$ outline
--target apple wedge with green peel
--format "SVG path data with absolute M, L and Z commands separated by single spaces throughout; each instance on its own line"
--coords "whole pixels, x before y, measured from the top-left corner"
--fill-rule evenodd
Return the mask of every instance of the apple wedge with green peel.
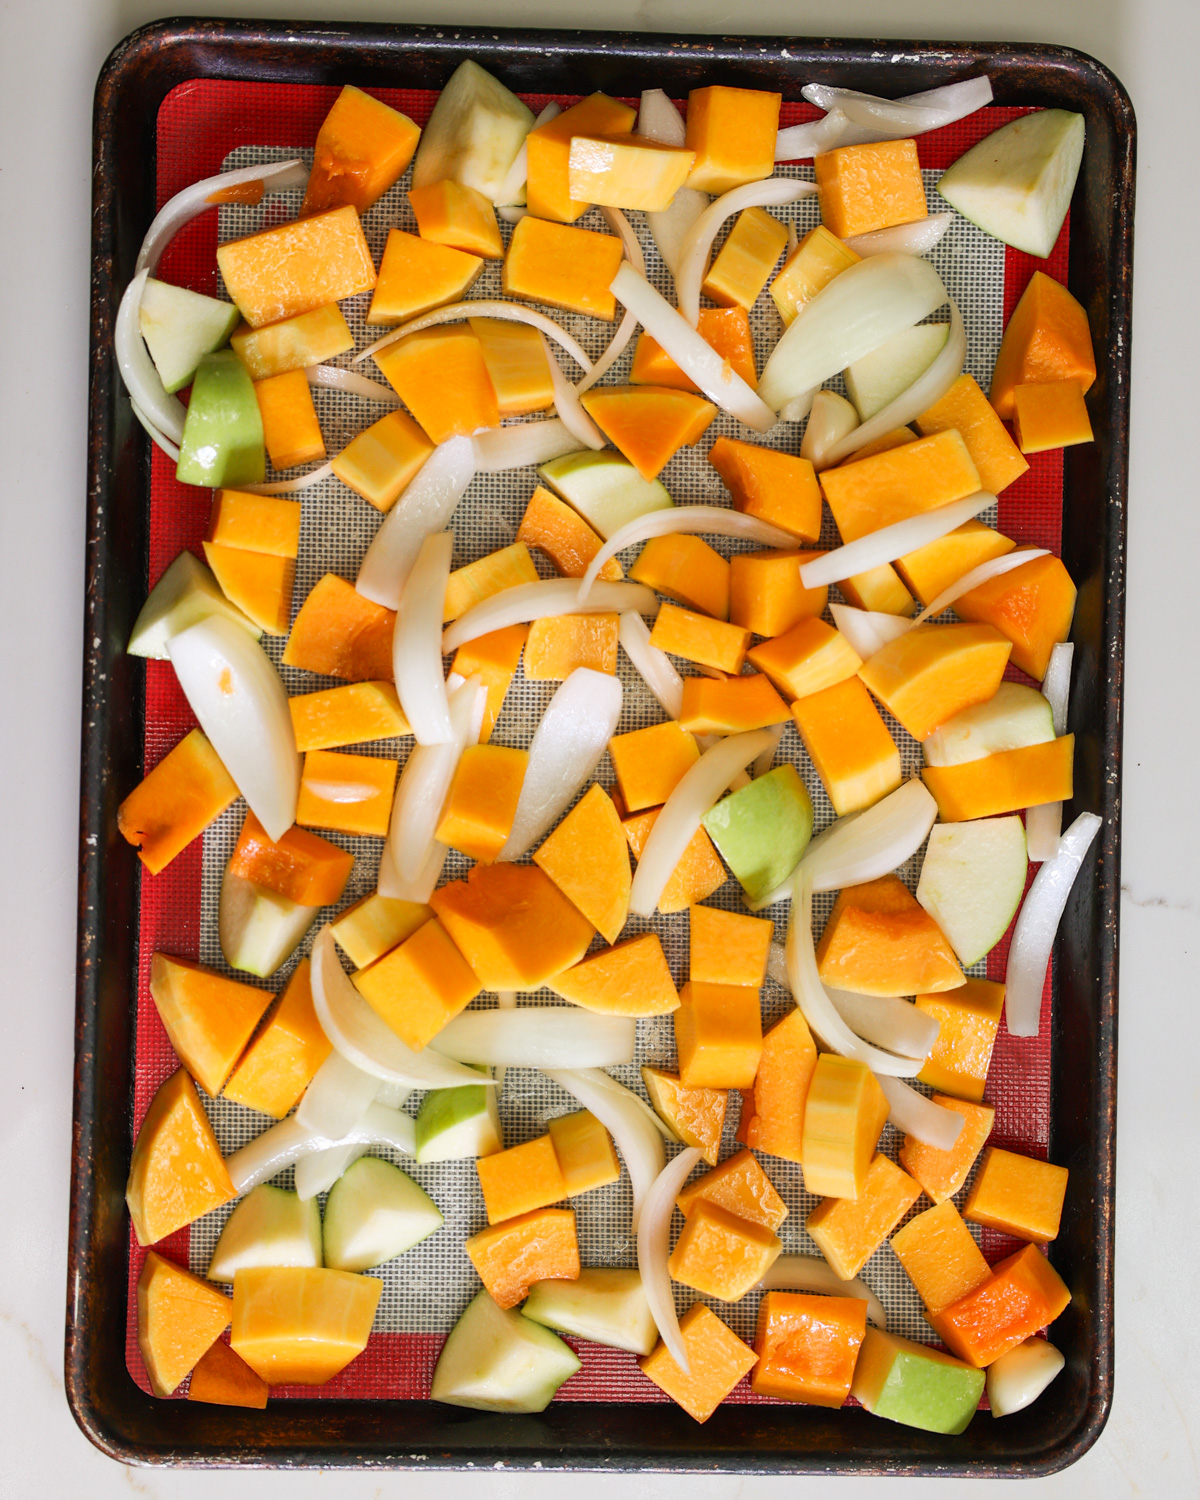
M 320 1211 L 316 1198 L 301 1201 L 295 1192 L 264 1183 L 252 1189 L 236 1206 L 226 1222 L 213 1252 L 207 1274 L 209 1280 L 232 1284 L 237 1271 L 254 1267 L 322 1267 L 322 1232 Z
M 251 882 L 227 868 L 223 876 L 218 908 L 218 931 L 222 952 L 231 967 L 264 978 L 272 976 L 291 955 L 309 930 L 318 914 L 319 908 L 300 904 L 281 894 Z
M 812 798 L 793 765 L 781 765 L 718 802 L 700 820 L 751 903 L 760 901 L 780 886 L 793 873 L 811 838 L 813 823 Z
M 138 312 L 140 330 L 166 391 L 173 394 L 190 383 L 203 356 L 223 348 L 240 319 L 240 313 L 235 305 L 148 277 L 145 284 Z
M 544 1410 L 562 1383 L 580 1368 L 581 1362 L 569 1346 L 547 1328 L 514 1310 L 502 1310 L 485 1290 L 479 1292 L 461 1316 L 444 1344 L 432 1379 L 431 1398 L 435 1401 L 484 1411 L 534 1413 Z
M 1051 741 L 1056 737 L 1051 706 L 1047 699 L 1033 687 L 1015 683 L 1001 683 L 993 697 L 984 703 L 967 709 L 945 722 L 923 742 L 926 765 L 941 767 L 968 763 L 993 754 Z
M 1024 895 L 1028 861 L 1024 827 L 1018 815 L 935 825 L 930 834 L 916 893 L 917 900 L 941 928 L 964 968 L 982 959 L 1004 935 Z
M 211 571 L 189 551 L 183 551 L 170 565 L 155 585 L 138 615 L 127 648 L 129 654 L 157 660 L 167 660 L 166 643 L 170 637 L 213 615 L 222 615 L 243 628 L 257 641 L 262 636 L 262 630 L 226 598 Z
M 582 1269 L 577 1280 L 547 1280 L 534 1283 L 522 1310 L 524 1316 L 554 1330 L 641 1355 L 649 1355 L 658 1340 L 658 1332 L 638 1270 L 602 1267 Z
M 443 1215 L 423 1189 L 398 1167 L 380 1158 L 366 1156 L 354 1162 L 331 1187 L 326 1204 L 323 1234 L 324 1263 L 328 1268 L 360 1273 L 402 1254 L 434 1233 L 444 1222 Z
M 865 422 L 888 405 L 919 378 L 944 348 L 950 327 L 949 323 L 917 324 L 887 340 L 876 349 L 852 362 L 843 373 L 847 392 L 858 413 L 861 422 Z
M 606 540 L 631 521 L 653 511 L 669 508 L 675 503 L 661 481 L 644 479 L 627 459 L 611 450 L 582 450 L 550 461 L 539 468 L 539 475 L 550 488 L 569 504 Z
M 212 488 L 261 483 L 265 475 L 265 448 L 262 421 L 254 386 L 246 367 L 231 349 L 203 355 L 196 369 L 185 420 L 176 472 L 178 482 Z
M 440 93 L 420 139 L 413 167 L 412 187 L 417 188 L 448 179 L 466 185 L 494 202 L 535 118 L 532 111 L 508 89 L 476 62 L 467 59 L 456 69 Z
M 424 1097 L 417 1115 L 415 1128 L 416 1160 L 421 1164 L 463 1159 L 473 1159 L 503 1150 L 503 1142 L 495 1087 L 469 1085 L 464 1087 L 430 1090 Z

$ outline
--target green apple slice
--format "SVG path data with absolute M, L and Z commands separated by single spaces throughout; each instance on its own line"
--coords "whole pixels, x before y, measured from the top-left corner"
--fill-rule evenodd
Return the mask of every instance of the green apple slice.
M 217 487 L 262 482 L 265 472 L 265 450 L 261 416 L 253 384 L 244 365 L 231 349 L 203 355 L 196 369 L 182 435 L 176 477 L 181 483 Z
M 941 177 L 937 189 L 946 201 L 986 233 L 1032 255 L 1044 258 L 1052 252 L 1066 215 L 1080 167 L 1085 137 L 1085 124 L 1083 115 L 1058 109 L 1047 109 L 1019 117 L 998 129 L 961 156 Z
M 672 507 L 673 500 L 661 481 L 644 479 L 629 461 L 611 450 L 582 450 L 550 461 L 539 468 L 540 477 L 566 501 L 606 540 L 631 521 L 651 512 Z
M 503 1150 L 503 1142 L 495 1088 L 469 1085 L 465 1087 L 430 1090 L 423 1099 L 415 1123 L 416 1160 L 422 1164 L 461 1159 L 473 1159 Z
M 412 187 L 417 188 L 448 179 L 470 186 L 494 202 L 535 118 L 521 100 L 478 64 L 468 59 L 457 68 L 443 88 L 421 136 L 413 167 Z
M 161 660 L 167 659 L 166 643 L 173 636 L 211 615 L 223 615 L 242 627 L 256 640 L 260 639 L 262 630 L 226 599 L 210 570 L 189 551 L 184 551 L 168 567 L 151 592 L 137 618 L 127 648 L 132 655 Z
M 1019 815 L 935 825 L 931 831 L 916 893 L 917 899 L 943 931 L 964 968 L 982 959 L 1004 935 L 1024 895 L 1027 867 L 1026 836 Z
M 433 1375 L 431 1396 L 434 1401 L 486 1411 L 535 1413 L 544 1410 L 561 1384 L 580 1368 L 580 1361 L 568 1345 L 546 1328 L 514 1310 L 501 1310 L 486 1291 L 480 1291 L 463 1313 L 445 1343 Z
M 207 1273 L 208 1280 L 232 1284 L 237 1270 L 264 1267 L 322 1267 L 322 1235 L 320 1211 L 316 1197 L 303 1202 L 295 1192 L 267 1184 L 261 1184 L 250 1191 L 234 1209 L 227 1221 L 216 1244 Z
M 223 955 L 233 968 L 265 978 L 274 974 L 295 950 L 315 920 L 320 908 L 303 905 L 235 874 L 227 868 L 223 876 L 218 909 L 218 931 Z
M 139 306 L 139 327 L 167 393 L 176 392 L 190 383 L 202 357 L 223 347 L 240 320 L 237 306 L 148 277 Z
M 359 1273 L 381 1264 L 412 1248 L 435 1232 L 444 1222 L 443 1215 L 426 1193 L 399 1168 L 381 1158 L 366 1156 L 354 1162 L 332 1186 L 326 1204 L 324 1224 L 324 1255 L 326 1267 Z
M 651 1353 L 659 1334 L 637 1269 L 605 1268 L 584 1268 L 576 1280 L 547 1280 L 534 1283 L 522 1310 L 524 1316 L 550 1328 L 605 1345 L 643 1355 Z
M 843 373 L 847 392 L 858 412 L 860 421 L 865 422 L 888 405 L 919 378 L 942 350 L 949 333 L 949 323 L 915 325 L 890 338 L 871 352 L 852 362 Z
M 810 795 L 794 766 L 783 764 L 718 802 L 702 819 L 703 825 L 751 902 L 759 901 L 779 887 L 792 874 L 812 836 L 813 808 Z
M 1050 741 L 1055 738 L 1052 708 L 1047 699 L 1033 687 L 1015 683 L 1001 683 L 993 697 L 985 703 L 967 709 L 947 721 L 923 742 L 926 765 L 935 766 L 957 765 L 981 759 L 992 754 Z
M 856 1363 L 851 1393 L 868 1411 L 901 1424 L 929 1432 L 955 1434 L 964 1431 L 976 1411 L 986 1374 L 933 1348 L 868 1326 Z

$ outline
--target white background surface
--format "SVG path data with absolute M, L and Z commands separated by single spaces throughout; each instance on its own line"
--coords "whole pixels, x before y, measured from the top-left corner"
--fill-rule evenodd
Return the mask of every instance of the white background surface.
M 587 8 L 564 1 L 259 0 L 180 3 L 191 14 L 598 26 L 615 29 L 1027 40 L 1073 44 L 1111 66 L 1132 95 L 1139 126 L 1126 712 L 1119 1100 L 1116 1400 L 1109 1425 L 1094 1450 L 1072 1469 L 1021 1492 L 1094 1500 L 1143 1495 L 1163 1500 L 1200 1495 L 1200 1318 L 1196 1152 L 1200 1115 L 1196 1062 L 1195 948 L 1200 947 L 1197 776 L 1196 561 L 1200 554 L 1200 499 L 1195 480 L 1197 293 L 1200 7 L 1195 0 L 715 0 L 616 0 Z M 0 0 L 0 885 L 4 964 L 0 1038 L 0 1496 L 7 1500 L 84 1494 L 91 1500 L 128 1495 L 307 1500 L 551 1497 L 567 1482 L 579 1500 L 632 1496 L 762 1500 L 826 1492 L 822 1481 L 525 1475 L 198 1474 L 124 1469 L 94 1451 L 74 1426 L 63 1395 L 62 1368 L 72 1047 L 85 465 L 91 107 L 95 77 L 108 51 L 133 27 L 170 12 L 142 0 Z M 916 1494 L 920 1481 L 840 1481 L 838 1500 Z

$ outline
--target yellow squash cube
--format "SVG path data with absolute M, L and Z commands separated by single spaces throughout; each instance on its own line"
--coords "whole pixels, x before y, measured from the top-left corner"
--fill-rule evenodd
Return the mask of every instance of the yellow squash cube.
M 567 1196 L 571 1197 L 617 1181 L 620 1175 L 620 1163 L 607 1130 L 590 1111 L 581 1110 L 549 1120 L 548 1130 L 566 1184 Z
M 353 983 L 370 1005 L 409 1047 L 419 1051 L 456 1015 L 460 1013 L 481 990 L 479 979 L 436 917 L 420 925 L 415 932 L 387 954 L 351 976 Z
M 751 207 L 740 213 L 710 268 L 702 286 L 703 294 L 721 306 L 741 306 L 748 309 L 753 307 L 787 242 L 787 228 L 779 221 L 760 207 Z
M 808 1216 L 806 1228 L 836 1275 L 843 1280 L 852 1280 L 920 1195 L 921 1188 L 910 1176 L 880 1152 L 872 1158 L 856 1198 L 826 1197 Z
M 398 764 L 398 760 L 314 749 L 305 755 L 295 821 L 303 826 L 328 828 L 341 832 L 387 836 Z
M 867 1065 L 828 1052 L 818 1056 L 805 1103 L 802 1150 L 805 1185 L 808 1192 L 833 1198 L 856 1199 L 864 1189 L 869 1168 L 889 1112 L 888 1101 Z
M 917 995 L 916 1007 L 940 1022 L 938 1034 L 918 1077 L 935 1089 L 978 1103 L 983 1097 L 992 1052 L 1004 1003 L 1005 985 L 969 976 L 963 984 L 949 993 Z
M 712 1201 L 701 1199 L 694 1204 L 668 1262 L 669 1271 L 673 1279 L 704 1294 L 725 1301 L 738 1301 L 755 1286 L 783 1250 L 779 1238 L 763 1224 L 739 1218 Z
M 685 984 L 679 992 L 680 1007 L 674 1014 L 675 1031 L 680 1077 L 685 1086 L 708 1088 L 749 1088 L 753 1083 L 763 1048 L 759 988 L 693 981 Z
M 689 149 L 663 144 L 642 136 L 628 134 L 600 135 L 580 134 L 571 137 L 568 160 L 568 181 L 570 198 L 575 201 L 635 210 L 658 211 L 666 209 L 692 170 L 696 154 Z
M 487 744 L 467 745 L 460 757 L 436 832 L 437 840 L 482 863 L 491 863 L 503 847 L 511 830 L 529 758 L 526 750 Z
M 433 450 L 434 445 L 414 420 L 405 411 L 397 410 L 389 413 L 362 431 L 331 461 L 334 475 L 381 512 L 388 511 L 422 466 Z
M 771 294 L 785 326 L 790 325 L 804 306 L 840 273 L 859 261 L 861 257 L 847 246 L 822 224 L 805 234 L 772 283 Z
M 533 1210 L 561 1201 L 568 1196 L 568 1185 L 558 1158 L 552 1136 L 545 1134 L 520 1145 L 476 1159 L 476 1166 L 489 1224 L 496 1224 Z
M 1052 1241 L 1057 1237 L 1068 1178 L 1068 1169 L 1038 1159 L 992 1147 L 985 1152 L 981 1167 L 968 1195 L 963 1212 L 968 1220 L 1032 1242 Z

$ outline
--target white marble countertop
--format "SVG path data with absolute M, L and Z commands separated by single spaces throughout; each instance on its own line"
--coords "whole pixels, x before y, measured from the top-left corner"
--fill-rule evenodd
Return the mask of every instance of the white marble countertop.
M 1106 62 L 1130 90 L 1139 119 L 1139 153 L 1125 729 L 1115 1406 L 1097 1446 L 1074 1468 L 1022 1491 L 1092 1500 L 1145 1495 L 1164 1500 L 1200 1494 L 1200 1370 L 1196 1143 L 1200 1125 L 1194 968 L 1200 956 L 1200 823 L 1195 746 L 1200 739 L 1194 631 L 1200 504 L 1180 433 L 1193 443 L 1200 310 L 1195 251 L 1200 229 L 1195 59 L 1200 51 L 1200 9 L 1195 0 L 748 0 L 614 0 L 585 12 L 557 0 L 193 0 L 179 8 L 192 14 L 543 24 L 585 20 L 607 28 L 1036 40 L 1074 45 Z M 550 1497 L 564 1482 L 553 1475 L 206 1474 L 125 1469 L 95 1451 L 74 1426 L 63 1395 L 62 1358 L 74 989 L 78 742 L 82 610 L 91 94 L 109 49 L 132 28 L 171 10 L 150 0 L 15 0 L 0 8 L 0 197 L 3 357 L 0 367 L 0 635 L 4 648 L 0 721 L 0 796 L 3 806 L 0 910 L 7 956 L 0 1069 L 0 1145 L 6 1170 L 0 1241 L 0 1495 L 17 1499 L 64 1496 L 273 1496 Z M 575 1476 L 569 1483 L 581 1500 L 624 1495 L 758 1500 L 820 1488 L 788 1480 Z M 838 1496 L 908 1495 L 919 1481 L 843 1481 Z

